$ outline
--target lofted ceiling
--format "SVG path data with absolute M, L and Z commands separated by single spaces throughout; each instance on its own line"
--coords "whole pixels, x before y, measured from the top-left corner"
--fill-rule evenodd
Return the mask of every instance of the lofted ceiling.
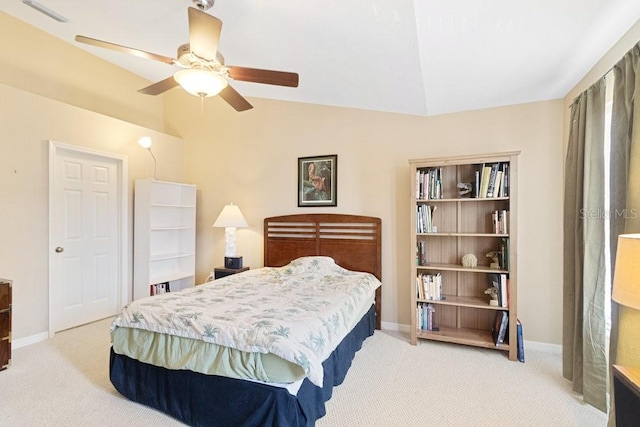
M 426 116 L 505 105 L 562 98 L 640 17 L 640 1 L 636 0 L 320 0 L 217 0 L 207 12 L 223 21 L 219 48 L 227 64 L 300 73 L 299 88 L 280 87 L 231 80 L 232 86 L 245 96 Z M 79 34 L 175 58 L 177 47 L 188 41 L 187 7 L 193 6 L 192 0 L 36 0 L 41 4 L 67 18 L 70 22 L 60 23 L 23 4 L 22 0 L 2 0 L 0 10 L 154 82 L 170 77 L 177 69 L 172 66 L 74 42 L 74 35 Z

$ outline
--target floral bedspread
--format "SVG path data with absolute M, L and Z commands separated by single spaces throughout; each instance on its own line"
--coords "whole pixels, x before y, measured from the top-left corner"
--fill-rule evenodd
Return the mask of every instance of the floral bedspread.
M 206 341 L 248 352 L 272 353 L 288 361 L 301 366 L 313 384 L 322 386 L 323 372 L 322 363 L 358 321 L 363 309 L 380 283 L 372 274 L 350 271 L 338 266 L 330 257 L 302 257 L 283 267 L 266 267 L 227 277 L 178 292 L 164 294 L 138 300 L 128 304 L 112 323 L 111 330 L 121 327 L 136 328 Z

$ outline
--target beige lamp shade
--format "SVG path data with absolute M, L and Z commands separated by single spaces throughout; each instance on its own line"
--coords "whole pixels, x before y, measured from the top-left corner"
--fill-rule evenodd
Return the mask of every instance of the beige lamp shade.
M 249 227 L 238 206 L 231 204 L 225 206 L 214 223 L 213 227 L 225 227 L 225 257 L 236 257 L 236 228 Z
M 624 234 L 618 236 L 618 245 L 617 250 L 613 284 L 612 299 L 620 304 L 636 309 L 640 310 L 640 234 Z

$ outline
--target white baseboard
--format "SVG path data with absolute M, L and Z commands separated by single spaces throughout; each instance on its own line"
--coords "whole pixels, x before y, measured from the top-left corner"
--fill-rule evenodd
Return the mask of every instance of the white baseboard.
M 386 330 L 397 331 L 408 333 L 410 332 L 410 325 L 400 324 L 389 322 L 381 322 L 381 328 Z
M 49 336 L 48 332 L 43 332 L 38 334 L 27 337 L 21 338 L 22 339 L 12 340 L 11 344 L 12 350 L 30 345 L 47 340 Z
M 525 350 L 525 354 L 527 349 L 548 353 L 557 354 L 562 354 L 562 346 L 558 344 L 555 344 L 540 342 L 524 340 Z
M 542 352 L 554 354 L 562 354 L 562 346 L 558 344 L 555 344 L 540 342 L 524 340 L 525 351 L 529 349 Z M 382 329 L 394 331 L 399 331 L 405 333 L 410 333 L 410 325 L 393 323 L 394 322 L 381 322 Z

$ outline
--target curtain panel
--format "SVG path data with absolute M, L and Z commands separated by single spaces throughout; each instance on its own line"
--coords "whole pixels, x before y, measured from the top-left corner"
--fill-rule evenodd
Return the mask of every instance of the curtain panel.
M 606 268 L 607 255 L 611 266 L 615 266 L 618 234 L 640 232 L 640 109 L 635 107 L 635 101 L 640 99 L 640 43 L 638 43 L 613 67 L 614 76 L 610 147 L 605 147 L 604 129 L 606 96 L 604 77 L 576 98 L 571 106 L 571 124 L 565 170 L 563 323 L 563 376 L 573 382 L 573 390 L 583 394 L 585 402 L 606 412 L 610 379 L 609 366 L 616 361 L 625 365 L 640 366 L 640 351 L 634 351 L 640 332 L 640 312 L 610 302 L 607 298 L 611 290 L 605 288 L 613 282 L 613 271 Z M 608 338 L 605 308 L 611 305 L 611 334 Z M 609 150 L 609 163 L 605 169 L 605 150 Z M 608 173 L 609 185 L 605 193 L 605 177 Z M 610 420 L 612 424 L 614 408 L 611 404 Z M 611 250 L 608 256 L 605 250 L 607 244 Z M 609 226 L 609 240 L 605 237 Z
M 563 334 L 563 376 L 573 382 L 573 389 L 583 395 L 586 402 L 603 411 L 607 412 L 608 368 L 608 340 L 605 311 L 605 232 L 604 175 L 605 81 L 602 77 L 585 92 L 578 96 L 571 106 L 571 123 L 568 148 L 565 166 L 564 235 Z
M 617 235 L 624 233 L 640 233 L 640 108 L 634 108 L 635 101 L 640 101 L 640 43 L 637 43 L 613 68 L 615 75 L 612 114 L 611 149 L 611 179 L 610 189 L 612 197 L 612 205 L 622 210 L 622 214 L 616 215 L 612 219 L 612 230 L 611 237 L 612 257 L 615 261 L 615 251 L 612 249 L 617 247 Z
M 611 229 L 611 247 L 612 265 L 615 265 L 618 235 L 624 233 L 640 233 L 640 108 L 635 108 L 635 102 L 640 100 L 640 43 L 637 43 L 614 67 L 615 76 L 612 115 L 611 150 L 611 179 L 612 211 L 615 207 L 616 215 L 612 216 Z M 631 344 L 638 341 L 640 334 L 640 314 L 635 310 L 612 303 L 611 362 L 640 367 L 640 355 Z
M 640 43 L 638 43 L 613 67 L 614 77 L 611 134 L 610 165 L 610 184 L 611 206 L 610 243 L 612 266 L 614 266 L 617 252 L 618 235 L 624 233 L 640 233 L 640 108 L 635 108 L 635 101 L 640 99 Z M 640 352 L 635 348 L 639 335 L 640 313 L 627 307 L 620 306 L 612 300 L 611 308 L 610 364 L 640 366 Z M 609 417 L 609 425 L 615 425 L 615 409 L 612 401 Z

